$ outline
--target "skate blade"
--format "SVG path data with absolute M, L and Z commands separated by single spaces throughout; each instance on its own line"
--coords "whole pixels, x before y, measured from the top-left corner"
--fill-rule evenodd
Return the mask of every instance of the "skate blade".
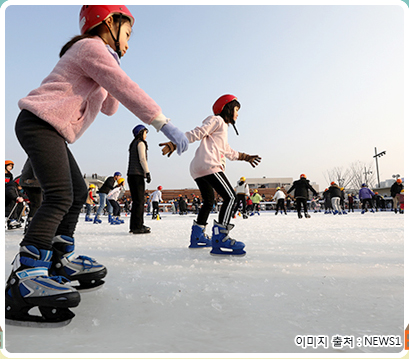
M 5 319 L 5 323 L 6 325 L 10 325 L 22 327 L 39 328 L 52 328 L 50 329 L 64 327 L 70 323 L 72 319 L 64 320 L 66 321 L 56 322 L 44 322 L 26 321 L 22 321 L 7 319 Z
M 247 254 L 246 253 L 245 251 L 238 252 L 230 251 L 225 251 L 221 250 L 213 251 L 213 250 L 209 253 L 213 256 L 218 257 L 243 257 Z
M 211 246 L 211 244 L 204 244 L 202 245 L 196 244 L 194 245 L 189 245 L 188 249 L 189 248 L 191 249 L 204 248 L 210 248 Z
M 98 290 L 103 286 L 105 282 L 101 280 L 97 284 L 93 285 L 81 284 L 72 286 L 79 292 L 82 293 L 92 292 Z

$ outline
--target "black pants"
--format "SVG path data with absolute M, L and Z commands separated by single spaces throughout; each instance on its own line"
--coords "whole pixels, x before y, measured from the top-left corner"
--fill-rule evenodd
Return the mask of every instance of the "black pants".
M 280 209 L 284 211 L 284 213 L 286 213 L 286 209 L 284 205 L 284 199 L 283 198 L 279 199 L 278 198 L 276 212 L 277 214 Z
M 371 208 L 372 210 L 373 206 L 373 202 L 371 198 L 364 198 L 366 199 L 362 199 L 362 210 L 367 209 L 367 207 Z
M 50 250 L 52 246 L 52 238 L 56 235 L 65 235 L 73 237 L 80 212 L 87 197 L 87 187 L 77 164 L 64 139 L 53 127 L 30 112 L 23 109 L 18 118 L 15 127 L 17 138 L 30 159 L 33 169 L 36 174 L 44 195 L 42 203 L 35 214 L 29 227 L 20 245 L 22 246 L 33 245 L 40 249 Z
M 301 206 L 303 206 L 303 210 L 306 214 L 308 212 L 307 205 L 307 199 L 302 197 L 297 197 L 296 200 L 296 208 L 298 213 L 301 213 Z
M 222 171 L 214 174 L 209 175 L 195 179 L 201 193 L 203 204 L 199 212 L 197 219 L 197 223 L 201 225 L 206 225 L 210 213 L 213 207 L 214 199 L 214 189 L 223 199 L 223 204 L 219 213 L 218 222 L 224 226 L 230 223 L 230 221 L 233 211 L 236 198 L 235 192 L 224 173 Z
M 159 202 L 155 201 L 152 201 L 152 218 L 156 219 L 156 218 L 159 213 Z
M 120 216 L 120 207 L 119 203 L 115 200 L 108 199 L 110 200 L 108 200 L 109 202 L 113 208 L 113 216 L 117 217 Z
M 235 207 L 233 213 L 236 213 L 237 211 L 240 207 L 240 204 L 242 207 L 242 213 L 245 214 L 247 213 L 246 206 L 247 208 L 246 201 L 246 195 L 241 193 L 239 193 L 238 195 L 237 193 L 237 198 Z
M 144 207 L 145 181 L 144 176 L 140 175 L 128 175 L 128 183 L 130 190 L 132 199 L 132 203 L 130 223 L 130 231 L 141 229 L 143 228 L 144 220 Z

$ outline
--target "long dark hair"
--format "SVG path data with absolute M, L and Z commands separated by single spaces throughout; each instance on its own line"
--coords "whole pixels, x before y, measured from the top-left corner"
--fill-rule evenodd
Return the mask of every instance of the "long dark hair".
M 144 142 L 146 149 L 146 157 L 147 159 L 148 144 L 143 138 L 143 134 L 147 131 L 146 127 L 145 129 L 141 130 L 136 137 L 135 136 L 129 147 L 129 152 L 131 152 L 132 146 L 133 146 L 135 142 L 141 141 Z
M 77 42 L 83 39 L 95 37 L 100 35 L 101 30 L 101 26 L 106 26 L 104 22 L 102 22 L 102 23 L 95 27 L 91 29 L 86 33 L 82 35 L 79 35 L 75 36 L 63 46 L 60 52 L 59 56 L 60 58 Z M 122 22 L 129 21 L 130 21 L 129 18 L 125 17 L 120 17 L 120 15 L 113 14 L 115 15 L 112 15 L 114 22 L 115 23 L 119 23 L 120 19 L 122 19 Z
M 222 117 L 227 124 L 234 124 L 233 115 L 234 117 L 234 108 L 236 107 L 240 108 L 241 107 L 240 103 L 236 100 L 233 100 L 225 105 L 222 111 L 222 112 L 218 115 Z

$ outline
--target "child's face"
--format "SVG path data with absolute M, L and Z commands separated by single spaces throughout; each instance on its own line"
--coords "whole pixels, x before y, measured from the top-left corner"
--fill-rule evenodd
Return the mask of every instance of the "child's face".
M 119 40 L 119 47 L 121 52 L 121 56 L 124 56 L 127 51 L 129 47 L 128 44 L 132 31 L 131 25 L 129 21 L 123 21 L 121 25 L 120 35 Z M 118 33 L 119 23 L 115 23 L 112 16 L 106 19 L 106 24 L 112 31 L 115 35 Z M 110 47 L 116 51 L 115 41 L 107 30 L 104 37 L 105 41 L 110 45 Z
M 239 108 L 238 106 L 235 106 L 234 109 L 233 119 L 235 123 L 237 121 Z
M 129 40 L 132 32 L 132 28 L 130 24 L 130 22 L 126 21 L 122 23 L 121 27 L 121 31 L 119 40 L 120 48 L 122 56 L 124 56 L 128 49 L 129 48 L 128 43 Z

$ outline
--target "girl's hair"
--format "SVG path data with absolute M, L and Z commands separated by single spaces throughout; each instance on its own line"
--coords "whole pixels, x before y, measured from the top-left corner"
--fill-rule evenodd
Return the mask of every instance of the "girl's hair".
M 218 115 L 222 117 L 227 124 L 234 124 L 233 115 L 234 117 L 234 108 L 236 107 L 240 108 L 241 107 L 240 103 L 236 100 L 234 100 L 225 105 L 222 111 L 222 112 Z
M 101 26 L 105 26 L 105 25 L 104 21 L 102 23 L 95 27 L 91 29 L 86 33 L 82 35 L 79 35 L 75 36 L 63 46 L 60 52 L 59 56 L 60 58 L 77 42 L 83 39 L 95 37 L 100 35 L 101 30 Z M 119 15 L 113 14 L 115 15 L 112 15 L 114 22 L 115 23 L 119 23 L 120 17 L 120 15 Z M 126 17 L 122 17 L 122 22 L 129 21 L 131 21 Z
M 130 152 L 132 147 L 135 142 L 140 141 L 144 142 L 144 143 L 146 147 L 146 151 L 148 150 L 148 146 L 147 142 L 143 139 L 143 134 L 148 130 L 147 129 L 141 130 L 136 137 L 135 136 L 129 147 L 129 152 Z

